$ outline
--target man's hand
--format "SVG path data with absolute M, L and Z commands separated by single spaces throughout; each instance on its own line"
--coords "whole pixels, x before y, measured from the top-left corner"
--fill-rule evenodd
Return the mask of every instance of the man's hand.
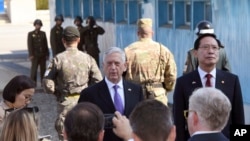
M 126 117 L 126 116 L 121 115 L 117 110 L 115 113 L 115 115 L 112 120 L 113 121 L 114 129 L 113 127 L 113 132 L 119 137 L 125 140 L 128 140 L 132 138 L 132 129 L 130 125 L 129 121 Z

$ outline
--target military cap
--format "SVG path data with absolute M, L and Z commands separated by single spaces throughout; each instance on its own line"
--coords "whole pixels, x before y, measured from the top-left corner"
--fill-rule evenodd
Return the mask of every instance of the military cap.
M 38 25 L 43 26 L 43 24 L 41 20 L 40 19 L 36 19 L 33 24 L 34 26 L 38 24 Z
M 62 15 L 58 15 L 55 17 L 55 21 L 62 21 L 63 23 L 64 19 Z
M 137 22 L 138 28 L 151 27 L 152 27 L 152 19 L 148 18 L 141 18 L 143 19 L 139 19 Z
M 72 38 L 77 37 L 75 38 L 80 38 L 80 34 L 77 28 L 76 28 L 72 26 L 68 26 L 64 29 L 63 34 L 65 38 Z

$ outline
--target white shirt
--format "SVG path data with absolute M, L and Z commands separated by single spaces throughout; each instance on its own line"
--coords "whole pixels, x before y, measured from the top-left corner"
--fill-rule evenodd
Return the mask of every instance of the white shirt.
M 205 84 L 207 79 L 205 75 L 208 74 L 207 72 L 203 71 L 200 67 L 198 67 L 198 71 L 200 76 L 200 78 L 202 82 L 203 87 L 205 87 Z M 215 84 L 216 80 L 215 82 L 216 78 L 216 68 L 215 68 L 210 72 L 209 73 L 209 74 L 213 75 L 212 76 L 210 80 L 211 82 L 212 87 L 216 88 L 215 87 Z
M 194 132 L 191 136 L 192 136 L 200 134 L 204 134 L 215 133 L 219 133 L 221 131 L 198 131 Z
M 108 87 L 109 92 L 113 102 L 114 104 L 114 97 L 115 91 L 113 87 L 114 85 L 118 85 L 118 87 L 117 91 L 121 98 L 122 102 L 122 104 L 125 110 L 125 106 L 124 93 L 124 89 L 122 81 L 123 82 L 122 78 L 117 84 L 115 84 L 110 81 L 105 77 L 105 81 Z

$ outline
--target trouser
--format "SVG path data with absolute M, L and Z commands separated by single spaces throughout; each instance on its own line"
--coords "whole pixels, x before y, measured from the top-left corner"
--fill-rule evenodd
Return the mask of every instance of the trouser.
M 65 117 L 68 111 L 76 105 L 80 96 L 80 94 L 73 94 L 75 95 L 70 95 L 64 98 L 66 99 L 62 102 L 59 102 L 58 105 L 58 114 L 59 114 L 55 122 L 55 128 L 58 133 L 59 140 L 62 141 L 63 141 L 63 137 L 64 123 Z
M 41 83 L 42 85 L 42 80 L 44 76 L 46 69 L 46 56 L 41 56 L 43 57 L 34 57 L 31 62 L 31 74 L 30 76 L 33 81 L 37 82 L 37 74 L 38 66 L 40 66 L 40 75 Z

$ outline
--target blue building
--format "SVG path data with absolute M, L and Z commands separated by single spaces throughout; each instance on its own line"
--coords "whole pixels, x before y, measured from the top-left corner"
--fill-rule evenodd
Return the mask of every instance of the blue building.
M 50 3 L 50 10 L 53 17 L 57 14 L 63 14 L 66 18 L 64 25 L 72 25 L 75 16 L 79 15 L 85 18 L 90 15 L 94 16 L 97 20 L 97 23 L 106 29 L 106 33 L 99 39 L 100 49 L 102 51 L 111 46 L 117 46 L 123 48 L 129 44 L 137 40 L 137 31 L 136 23 L 137 19 L 143 17 L 148 18 L 152 18 L 154 22 L 154 39 L 166 45 L 172 52 L 174 54 L 178 69 L 178 76 L 182 75 L 184 64 L 188 50 L 193 47 L 193 43 L 196 38 L 194 31 L 196 24 L 201 20 L 207 20 L 212 22 L 217 36 L 222 42 L 224 44 L 231 66 L 233 73 L 238 75 L 241 83 L 244 102 L 245 104 L 245 110 L 247 110 L 250 103 L 250 89 L 248 89 L 248 85 L 250 85 L 250 75 L 248 75 L 250 60 L 247 55 L 250 55 L 250 33 L 250 25 L 248 28 L 248 23 L 250 23 L 250 0 L 52 0 Z M 246 120 L 249 124 L 250 117 L 247 113 Z

